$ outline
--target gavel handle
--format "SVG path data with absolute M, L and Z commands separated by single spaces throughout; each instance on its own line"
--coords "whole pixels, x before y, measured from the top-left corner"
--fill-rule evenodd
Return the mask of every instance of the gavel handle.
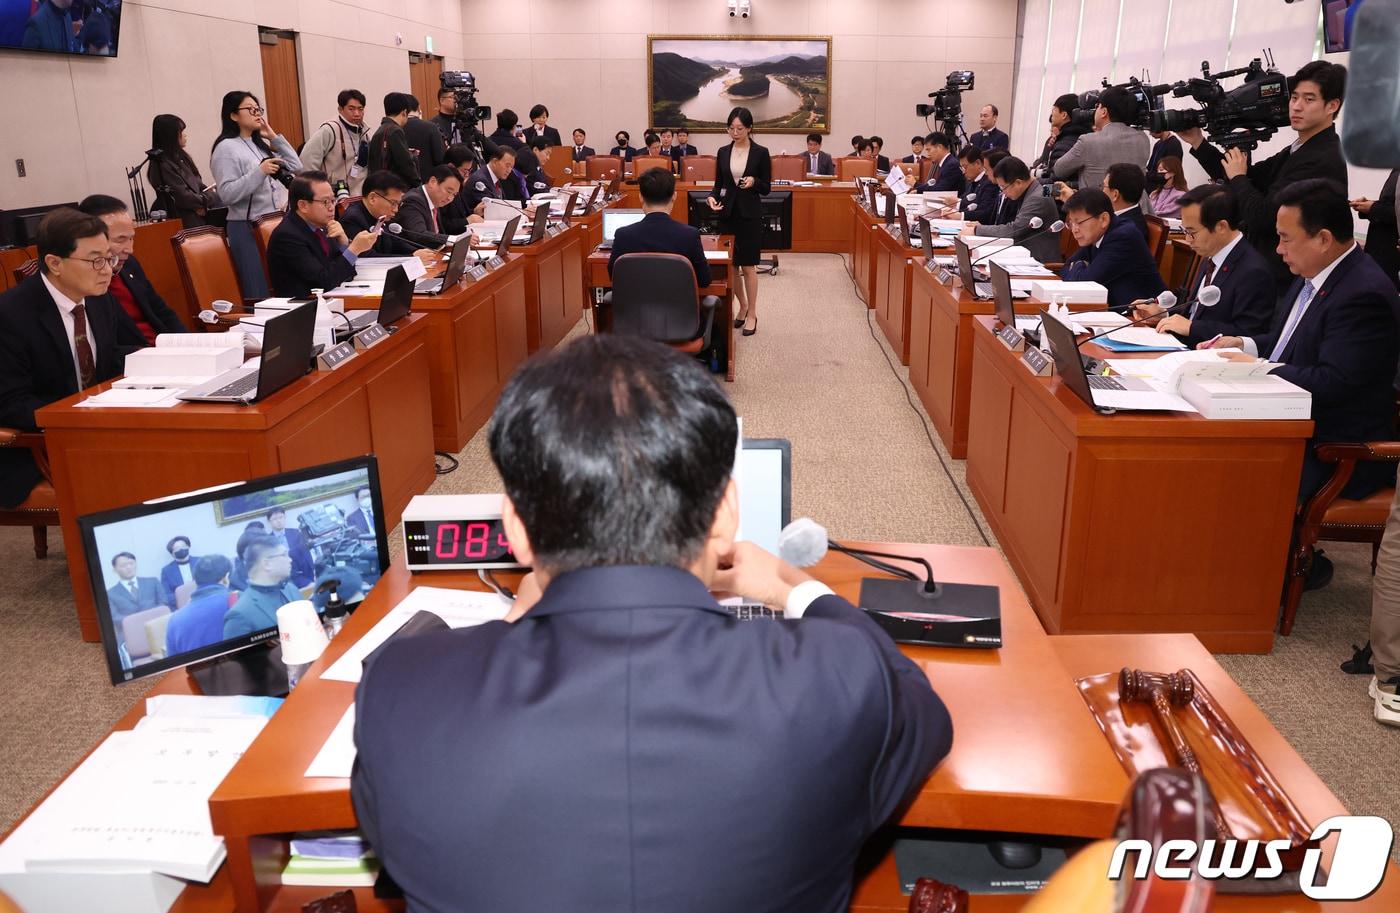
M 1167 734 L 1178 765 L 1195 774 L 1204 778 L 1204 774 L 1194 751 L 1186 741 L 1172 713 L 1171 706 L 1166 694 L 1158 687 L 1152 689 L 1151 705 L 1160 723 Z M 1215 828 L 1220 839 L 1229 839 L 1232 835 L 1217 801 L 1213 810 Z

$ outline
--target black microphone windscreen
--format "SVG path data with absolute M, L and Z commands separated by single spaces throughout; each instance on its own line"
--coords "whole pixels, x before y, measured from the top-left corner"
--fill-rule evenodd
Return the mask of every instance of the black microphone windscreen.
M 1355 17 L 1352 32 L 1354 37 L 1348 69 L 1346 106 L 1349 113 L 1342 124 L 1342 146 L 1348 163 L 1362 167 L 1379 168 L 1400 168 L 1400 0 L 1367 0 Z

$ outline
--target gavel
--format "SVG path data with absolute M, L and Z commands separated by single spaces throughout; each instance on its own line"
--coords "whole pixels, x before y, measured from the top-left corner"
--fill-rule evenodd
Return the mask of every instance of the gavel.
M 1194 679 L 1186 669 L 1168 675 L 1124 667 L 1120 672 L 1119 695 L 1121 703 L 1147 702 L 1152 708 L 1159 723 L 1167 734 L 1170 744 L 1170 753 L 1175 755 L 1175 764 L 1204 778 L 1204 774 L 1194 751 L 1187 742 L 1172 712 L 1172 707 L 1188 707 L 1196 697 Z M 1231 839 L 1232 835 L 1217 802 L 1213 804 L 1213 817 L 1218 836 L 1222 840 Z

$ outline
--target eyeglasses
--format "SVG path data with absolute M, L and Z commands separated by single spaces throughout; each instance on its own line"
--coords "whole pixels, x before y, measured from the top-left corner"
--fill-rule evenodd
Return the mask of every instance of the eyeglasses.
M 741 124 L 736 125 L 730 125 L 727 130 L 732 133 L 734 132 L 743 131 L 747 130 L 748 128 Z
M 1069 223 L 1073 226 L 1080 226 L 1087 222 L 1096 221 L 1098 217 L 1096 216 L 1090 216 L 1079 220 L 1074 220 Z
M 396 211 L 400 208 L 402 200 L 394 200 L 381 193 L 376 191 L 371 194 L 377 196 L 384 201 L 387 206 Z
M 1183 227 L 1182 231 L 1185 236 L 1189 239 L 1194 238 L 1198 233 L 1197 229 Z
M 239 107 L 237 111 L 244 111 L 254 116 L 260 116 L 265 113 L 263 107 Z
M 60 259 L 71 259 L 89 263 L 95 271 L 102 272 L 104 267 L 114 271 L 120 261 L 117 257 L 110 256 L 104 257 L 99 256 L 90 258 L 91 259 L 72 256 L 67 256 Z
M 316 198 L 310 201 L 312 202 L 327 207 L 334 208 L 336 201 L 334 198 Z

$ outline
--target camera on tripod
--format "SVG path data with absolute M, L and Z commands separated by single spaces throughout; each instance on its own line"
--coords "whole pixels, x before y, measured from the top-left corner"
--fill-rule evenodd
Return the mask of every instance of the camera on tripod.
M 1103 77 L 1102 88 L 1081 93 L 1078 98 L 1078 107 L 1071 115 L 1071 122 L 1092 130 L 1095 109 L 1100 102 L 1103 92 L 1111 88 L 1120 89 L 1127 92 L 1135 101 L 1135 110 L 1127 125 L 1135 129 L 1145 129 L 1149 127 L 1153 113 L 1162 107 L 1159 98 L 1170 92 L 1173 88 L 1170 84 L 1150 85 L 1135 76 L 1124 83 L 1112 85 Z
M 1249 151 L 1270 138 L 1281 128 L 1290 125 L 1289 108 L 1290 89 L 1287 77 L 1276 69 L 1271 54 L 1266 50 L 1267 68 L 1262 58 L 1254 58 L 1247 67 L 1211 74 L 1209 61 L 1202 61 L 1202 77 L 1174 83 L 1171 88 L 1174 98 L 1191 97 L 1202 106 L 1198 109 L 1153 111 L 1150 127 L 1155 132 L 1201 128 L 1211 142 L 1225 149 L 1240 148 Z M 1243 75 L 1244 84 L 1226 91 L 1220 80 Z
M 491 118 L 492 112 L 490 106 L 478 106 L 476 94 L 476 82 L 472 73 L 465 71 L 445 71 L 440 74 L 441 87 L 454 89 L 455 111 L 455 118 L 457 125 L 465 133 L 467 129 L 476 130 L 476 125 Z
M 932 117 L 941 121 L 955 121 L 961 117 L 961 93 L 974 89 L 975 72 L 970 70 L 950 72 L 947 76 L 945 86 L 937 91 L 929 93 L 928 97 L 935 99 L 933 105 L 923 104 L 916 105 L 916 115 L 925 118 Z

